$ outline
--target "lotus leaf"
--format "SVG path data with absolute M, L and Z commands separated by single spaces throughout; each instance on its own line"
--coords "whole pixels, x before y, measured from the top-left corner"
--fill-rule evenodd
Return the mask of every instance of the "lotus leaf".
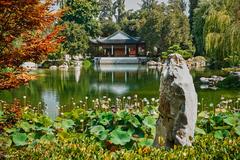
M 145 125 L 150 128 L 155 128 L 156 123 L 156 119 L 151 116 L 149 116 L 145 117 L 145 119 L 143 121 L 144 125 Z
M 113 144 L 118 145 L 124 145 L 129 142 L 131 141 L 131 136 L 128 132 L 124 131 L 123 131 L 120 129 L 117 129 L 113 130 L 110 134 L 110 140 Z
M 21 133 L 17 132 L 17 133 L 12 134 L 12 137 L 13 141 L 16 145 L 17 146 L 21 146 L 26 145 L 27 135 L 26 133 Z

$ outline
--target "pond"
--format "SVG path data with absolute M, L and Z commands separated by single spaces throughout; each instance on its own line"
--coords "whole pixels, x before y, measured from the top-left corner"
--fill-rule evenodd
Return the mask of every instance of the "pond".
M 94 66 L 87 69 L 81 68 L 72 69 L 67 71 L 53 70 L 48 70 L 40 69 L 32 72 L 38 76 L 37 80 L 32 81 L 27 85 L 16 89 L 0 91 L 0 100 L 11 102 L 16 98 L 20 99 L 23 103 L 25 95 L 27 103 L 36 106 L 40 104 L 46 106 L 46 111 L 54 118 L 58 113 L 58 106 L 65 106 L 65 111 L 70 110 L 73 102 L 79 103 L 79 102 L 87 97 L 89 102 L 97 98 L 101 98 L 104 96 L 109 97 L 113 100 L 118 97 L 139 95 L 137 97 L 146 98 L 159 98 L 160 71 L 156 69 L 151 69 L 144 65 L 101 65 L 99 66 Z M 201 103 L 210 104 L 210 103 L 217 104 L 221 100 L 221 96 L 226 98 L 224 99 L 240 97 L 240 90 L 220 90 L 200 89 L 199 78 L 203 76 L 219 75 L 223 75 L 224 73 L 220 71 L 206 70 L 201 70 L 197 71 L 191 71 L 198 95 L 199 100 Z

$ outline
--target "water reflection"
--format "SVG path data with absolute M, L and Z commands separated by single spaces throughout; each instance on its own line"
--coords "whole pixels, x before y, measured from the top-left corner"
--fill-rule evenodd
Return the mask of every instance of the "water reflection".
M 55 119 L 56 117 L 59 113 L 58 109 L 59 103 L 59 101 L 57 97 L 57 93 L 54 91 L 46 90 L 48 91 L 43 91 L 42 94 L 42 100 L 44 103 L 46 107 L 45 108 L 45 113 L 47 113 L 51 118 Z
M 112 99 L 121 96 L 132 96 L 136 94 L 142 98 L 155 98 L 159 97 L 160 74 L 159 70 L 147 68 L 146 66 L 140 65 L 100 65 L 87 69 L 81 68 L 77 68 L 66 70 L 54 70 L 56 71 L 48 70 L 39 70 L 35 71 L 40 77 L 36 80 L 31 82 L 26 86 L 22 86 L 17 89 L 2 91 L 0 91 L 0 100 L 11 102 L 16 98 L 22 100 L 23 95 L 27 97 L 27 102 L 36 107 L 40 102 L 48 106 L 46 111 L 53 119 L 59 112 L 56 106 L 67 106 L 62 110 L 66 111 L 71 110 L 74 102 L 78 103 L 87 96 L 90 102 L 94 99 L 106 96 Z M 201 90 L 200 87 L 199 78 L 201 77 L 220 73 L 214 71 L 205 71 L 191 71 L 198 94 L 201 103 L 203 98 L 206 104 L 212 103 L 217 104 L 220 100 L 222 96 L 226 98 L 240 97 L 240 91 L 235 89 L 236 90 Z
M 143 65 L 129 64 L 124 65 L 122 64 L 112 64 L 114 65 L 108 64 L 99 64 L 101 65 L 96 65 L 94 66 L 94 70 L 100 72 L 134 72 L 145 71 L 147 67 L 148 66 Z
M 79 81 L 81 72 L 81 68 L 76 67 L 74 68 L 75 72 L 75 80 L 77 84 Z

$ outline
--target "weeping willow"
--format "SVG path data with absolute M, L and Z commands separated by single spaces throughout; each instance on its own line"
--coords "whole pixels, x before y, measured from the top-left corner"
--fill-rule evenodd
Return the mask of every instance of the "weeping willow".
M 204 24 L 202 31 L 203 35 L 202 34 L 204 47 L 207 56 L 211 58 L 212 62 L 219 66 L 217 67 L 222 67 L 225 63 L 226 58 L 232 57 L 232 60 L 236 60 L 236 62 L 240 63 L 240 4 L 239 0 L 202 0 L 199 7 L 197 11 L 204 7 L 204 13 L 202 13 L 203 24 Z

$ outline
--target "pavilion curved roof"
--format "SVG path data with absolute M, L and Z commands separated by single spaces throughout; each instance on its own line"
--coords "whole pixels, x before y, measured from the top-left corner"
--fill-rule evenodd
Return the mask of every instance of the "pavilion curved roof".
M 91 39 L 90 41 L 94 44 L 142 44 L 146 42 L 142 41 L 140 37 L 133 37 L 129 35 L 124 32 L 120 31 L 118 31 L 109 36 L 104 38 Z

